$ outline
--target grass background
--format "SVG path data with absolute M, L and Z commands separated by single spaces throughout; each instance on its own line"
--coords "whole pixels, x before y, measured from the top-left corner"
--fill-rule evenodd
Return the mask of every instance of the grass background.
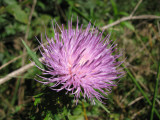
M 32 58 L 27 52 L 21 40 L 23 39 L 26 44 L 32 51 L 36 52 L 38 59 L 40 56 L 39 51 L 37 51 L 38 43 L 35 37 L 40 38 L 42 33 L 42 40 L 45 42 L 45 31 L 49 37 L 55 36 L 52 27 L 52 20 L 56 20 L 60 26 L 63 23 L 67 28 L 67 23 L 72 17 L 73 25 L 75 27 L 78 15 L 79 20 L 79 24 L 83 24 L 84 29 L 90 21 L 101 30 L 108 25 L 112 25 L 106 29 L 105 28 L 104 34 L 111 33 L 111 39 L 117 43 L 119 49 L 124 49 L 125 53 L 121 59 L 126 59 L 124 64 L 126 73 L 126 76 L 120 80 L 118 86 L 114 87 L 112 92 L 105 101 L 106 104 L 97 103 L 96 105 L 92 105 L 90 102 L 81 99 L 78 105 L 75 105 L 74 96 L 70 95 L 66 95 L 64 91 L 58 93 L 53 91 L 34 80 L 36 74 L 41 74 L 41 71 L 34 67 L 29 68 L 23 73 L 13 76 L 12 78 L 0 85 L 0 119 L 5 120 L 9 120 L 16 119 L 14 120 L 28 119 L 39 120 L 41 119 L 50 120 L 54 119 L 59 120 L 125 120 L 137 120 L 160 119 L 160 95 L 158 94 L 160 91 L 158 80 L 160 79 L 158 69 L 160 69 L 159 61 L 160 55 L 159 49 L 160 47 L 160 27 L 159 23 L 160 17 L 160 0 L 127 0 L 76 0 L 78 1 L 70 0 L 23 0 L 1 0 L 0 5 L 0 81 L 9 74 L 30 63 Z M 115 21 L 130 17 L 130 19 L 114 25 Z M 131 17 L 136 17 L 132 21 Z M 142 15 L 143 15 L 139 20 L 138 17 Z

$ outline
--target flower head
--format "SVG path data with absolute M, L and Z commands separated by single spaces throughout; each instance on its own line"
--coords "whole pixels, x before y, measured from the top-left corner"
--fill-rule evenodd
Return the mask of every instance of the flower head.
M 57 32 L 55 27 L 53 28 L 55 34 L 54 38 L 49 39 L 46 35 L 47 42 L 48 40 L 48 45 L 44 46 L 41 42 L 42 49 L 41 53 L 43 57 L 43 65 L 44 63 L 49 70 L 42 70 L 46 74 L 52 75 L 50 78 L 46 78 L 42 77 L 46 82 L 40 82 L 45 84 L 56 83 L 50 88 L 57 91 L 65 89 L 75 95 L 77 102 L 80 97 L 80 92 L 84 98 L 88 97 L 87 98 L 94 102 L 94 98 L 97 98 L 100 102 L 102 98 L 106 98 L 101 94 L 108 94 L 113 86 L 117 86 L 115 80 L 123 76 L 123 72 L 117 69 L 122 62 L 121 61 L 117 62 L 117 58 L 118 58 L 123 54 L 113 55 L 113 53 L 116 49 L 114 44 L 110 45 L 109 35 L 102 39 L 102 34 L 93 28 L 90 31 L 91 23 L 89 23 L 86 29 L 82 31 L 82 24 L 80 30 L 78 24 L 78 18 L 77 23 L 76 29 L 72 29 L 72 21 L 69 22 L 68 29 L 64 29 L 63 24 L 61 28 L 59 27 L 61 33 Z M 60 88 L 56 89 L 57 86 L 61 86 Z

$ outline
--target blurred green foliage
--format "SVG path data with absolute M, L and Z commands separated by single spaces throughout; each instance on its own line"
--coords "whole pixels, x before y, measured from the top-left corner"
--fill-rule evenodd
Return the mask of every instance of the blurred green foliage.
M 118 86 L 113 88 L 113 92 L 109 95 L 107 100 L 103 101 L 107 104 L 101 104 L 93 105 L 87 100 L 80 99 L 78 105 L 75 105 L 74 96 L 66 94 L 64 91 L 58 93 L 39 83 L 33 79 L 36 78 L 36 74 L 41 74 L 41 71 L 35 67 L 33 67 L 27 71 L 21 76 L 16 76 L 9 81 L 0 86 L 0 119 L 4 120 L 7 119 L 13 119 L 52 120 L 52 119 L 59 120 L 84 120 L 86 115 L 89 120 L 120 120 L 127 120 L 136 119 L 140 120 L 149 118 L 151 106 L 148 105 L 144 98 L 139 99 L 136 103 L 137 98 L 143 97 L 135 85 L 128 76 L 121 79 Z M 79 24 L 83 24 L 85 28 L 88 24 L 88 19 L 96 26 L 99 28 L 112 23 L 117 20 L 123 17 L 129 16 L 137 4 L 138 0 L 131 1 L 121 0 L 64 0 L 37 0 L 36 6 L 33 12 L 31 23 L 29 27 L 29 32 L 27 41 L 24 42 L 30 56 L 27 55 L 27 59 L 26 64 L 31 62 L 29 59 L 36 61 L 35 52 L 39 55 L 39 52 L 36 48 L 40 45 L 36 39 L 35 36 L 41 41 L 41 33 L 43 42 L 45 43 L 45 32 L 49 38 L 54 37 L 54 33 L 52 27 L 52 22 L 55 23 L 55 21 L 60 25 L 63 23 L 67 29 L 68 19 L 69 21 L 72 17 L 73 25 L 76 25 L 77 17 L 78 15 Z M 126 64 L 132 72 L 137 81 L 138 81 L 148 97 L 152 101 L 155 83 L 157 66 L 157 59 L 159 55 L 158 48 L 160 45 L 160 37 L 157 27 L 157 20 L 136 20 L 134 21 L 125 21 L 104 31 L 106 33 L 112 33 L 111 38 L 118 41 L 117 42 L 121 48 L 125 49 L 125 54 L 122 59 L 128 58 Z M 24 45 L 21 41 L 25 37 L 29 20 L 30 13 L 33 5 L 33 0 L 0 0 L 0 7 L 0 67 L 18 56 L 23 54 Z M 151 1 L 153 0 L 147 0 L 142 2 L 136 11 L 134 15 L 141 15 L 148 14 L 160 16 L 159 0 Z M 22 61 L 23 57 L 0 69 L 0 77 L 4 77 L 22 66 Z M 20 87 L 25 88 L 23 104 L 18 104 Z M 24 83 L 20 86 L 20 81 L 22 77 L 24 79 Z M 156 100 L 159 102 L 160 95 L 158 95 Z M 160 112 L 158 103 L 156 107 L 159 112 Z M 155 114 L 154 118 L 158 119 Z

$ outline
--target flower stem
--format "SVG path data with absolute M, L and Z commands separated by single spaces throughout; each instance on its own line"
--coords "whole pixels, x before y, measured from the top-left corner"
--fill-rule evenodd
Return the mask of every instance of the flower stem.
M 84 115 L 85 120 L 88 120 L 88 117 L 87 116 L 85 107 L 83 102 L 82 100 L 82 104 Z

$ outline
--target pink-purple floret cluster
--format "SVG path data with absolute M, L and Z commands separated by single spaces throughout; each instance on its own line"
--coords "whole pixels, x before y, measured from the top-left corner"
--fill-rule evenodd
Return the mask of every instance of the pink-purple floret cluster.
M 72 28 L 72 20 L 68 24 L 68 29 L 64 29 L 64 26 L 61 28 L 57 25 L 61 33 L 59 34 L 54 26 L 54 29 L 55 37 L 50 39 L 46 36 L 48 43 L 49 44 L 45 45 L 41 42 L 42 50 L 40 50 L 43 57 L 43 64 L 45 64 L 48 70 L 41 69 L 45 75 L 46 74 L 51 75 L 51 77 L 47 78 L 39 76 L 45 80 L 44 82 L 38 81 L 44 84 L 56 83 L 50 88 L 58 92 L 65 89 L 74 95 L 77 102 L 81 94 L 85 99 L 86 97 L 94 103 L 95 98 L 102 102 L 102 98 L 105 98 L 104 94 L 108 95 L 111 91 L 112 87 L 115 86 L 117 82 L 115 80 L 122 77 L 125 73 L 119 69 L 118 69 L 122 61 L 116 61 L 122 54 L 113 55 L 113 53 L 116 49 L 116 44 L 110 45 L 111 41 L 109 39 L 109 35 L 102 39 L 102 33 L 98 32 L 98 30 L 94 28 L 91 29 L 91 23 L 89 23 L 87 27 L 84 31 L 81 24 L 81 28 L 78 27 L 78 18 L 77 21 L 77 25 L 75 29 Z M 62 86 L 58 89 L 57 86 Z

